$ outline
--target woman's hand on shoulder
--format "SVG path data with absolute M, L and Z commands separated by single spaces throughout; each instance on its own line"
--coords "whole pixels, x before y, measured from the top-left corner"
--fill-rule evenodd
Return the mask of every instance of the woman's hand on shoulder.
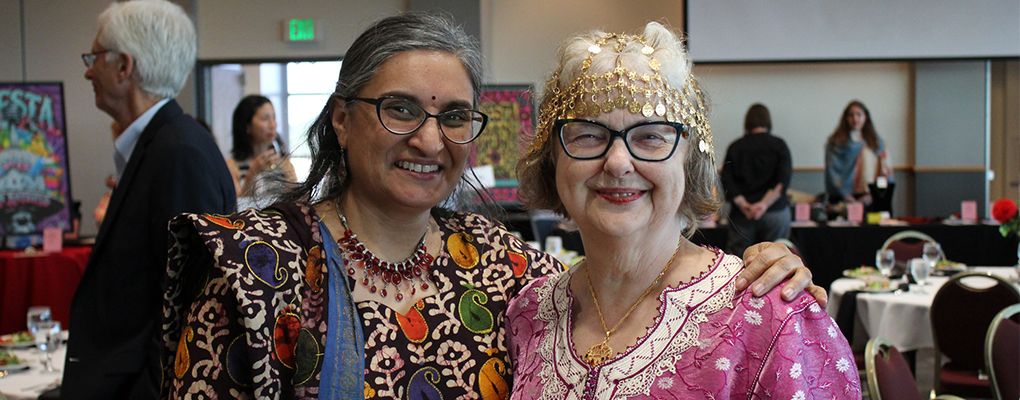
M 750 286 L 755 296 L 761 296 L 779 284 L 786 278 L 791 279 L 783 286 L 782 293 L 783 299 L 789 301 L 796 297 L 797 293 L 806 289 L 823 308 L 827 302 L 827 294 L 824 288 L 812 284 L 812 273 L 799 257 L 794 254 L 783 244 L 771 242 L 764 242 L 748 247 L 744 254 L 745 268 L 738 277 L 736 284 L 738 290 L 742 290 Z

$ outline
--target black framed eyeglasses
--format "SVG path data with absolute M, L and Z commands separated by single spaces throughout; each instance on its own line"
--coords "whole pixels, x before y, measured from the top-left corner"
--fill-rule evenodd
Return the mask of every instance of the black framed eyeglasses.
M 414 132 L 420 128 L 428 118 L 436 118 L 441 132 L 449 141 L 460 144 L 466 144 L 477 138 L 487 124 L 488 116 L 478 110 L 462 109 L 449 110 L 438 114 L 429 113 L 410 100 L 398 97 L 389 96 L 376 98 L 346 97 L 346 101 L 360 101 L 376 106 L 377 115 L 383 127 L 392 133 L 399 135 L 406 135 Z
M 560 119 L 554 122 L 554 132 L 557 132 L 562 146 L 567 155 L 575 159 L 584 160 L 601 158 L 606 155 L 616 137 L 622 138 L 631 156 L 641 161 L 662 161 L 671 157 L 680 141 L 687 139 L 688 135 L 685 127 L 682 123 L 663 121 L 653 121 L 638 123 L 620 131 L 614 130 L 601 123 L 584 119 Z
M 107 50 L 94 51 L 96 52 L 83 53 L 81 56 L 84 63 L 87 68 L 91 68 L 94 64 L 98 56 L 105 53 L 109 52 L 113 52 L 114 50 L 105 49 Z

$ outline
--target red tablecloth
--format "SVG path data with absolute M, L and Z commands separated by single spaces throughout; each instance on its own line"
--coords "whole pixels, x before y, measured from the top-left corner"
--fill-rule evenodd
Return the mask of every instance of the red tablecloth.
M 75 291 L 84 271 L 92 247 L 68 247 L 57 253 L 26 253 L 22 251 L 0 251 L 0 334 L 6 334 L 26 329 L 26 313 L 29 306 L 44 305 L 51 308 L 53 319 L 61 322 L 63 329 L 67 329 L 71 302 Z

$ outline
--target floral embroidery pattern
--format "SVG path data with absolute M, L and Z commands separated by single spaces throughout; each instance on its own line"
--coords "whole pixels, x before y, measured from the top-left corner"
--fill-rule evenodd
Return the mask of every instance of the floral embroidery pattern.
M 746 321 L 754 325 L 761 325 L 762 321 L 762 318 L 760 314 L 754 311 L 749 310 L 745 313 L 745 317 Z
M 841 358 L 837 361 L 836 366 L 837 370 L 841 372 L 846 372 L 850 367 L 850 362 L 845 358 Z
M 790 377 L 795 379 L 800 377 L 802 372 L 802 367 L 800 363 L 794 363 L 789 372 Z

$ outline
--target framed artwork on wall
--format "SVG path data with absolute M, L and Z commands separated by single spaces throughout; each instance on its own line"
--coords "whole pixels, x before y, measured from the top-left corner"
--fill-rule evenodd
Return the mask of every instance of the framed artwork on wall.
M 71 197 L 62 83 L 0 83 L 0 236 L 38 235 L 48 228 L 59 228 L 64 231 L 73 230 L 70 209 Z
M 473 143 L 474 149 L 469 161 L 471 167 L 491 167 L 494 183 L 489 189 L 495 201 L 502 203 L 517 203 L 517 182 L 515 174 L 515 166 L 525 147 L 525 139 L 533 134 L 536 123 L 535 107 L 532 100 L 532 87 L 528 85 L 484 85 L 478 109 L 490 117 L 482 134 Z

